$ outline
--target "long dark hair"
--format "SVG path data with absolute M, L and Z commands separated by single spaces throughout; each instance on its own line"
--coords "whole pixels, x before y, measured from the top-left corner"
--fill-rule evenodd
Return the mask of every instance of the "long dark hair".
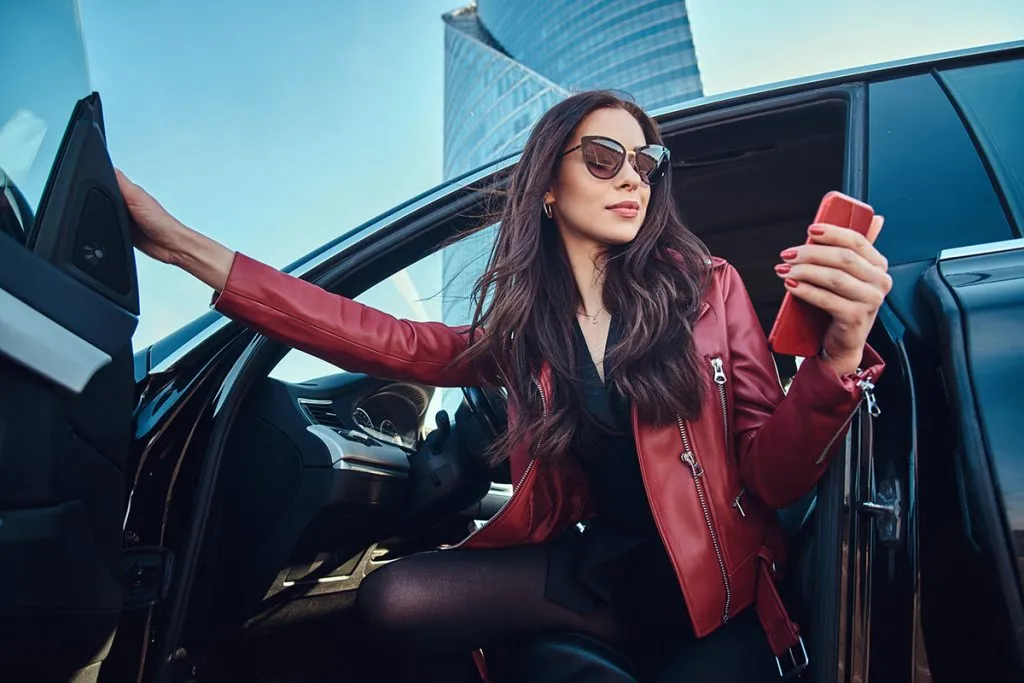
M 517 413 L 504 439 L 495 446 L 496 461 L 507 456 L 510 445 L 527 434 L 535 455 L 558 456 L 568 452 L 574 432 L 584 418 L 575 370 L 576 364 L 573 326 L 581 301 L 555 222 L 542 214 L 542 202 L 557 173 L 561 153 L 586 115 L 600 108 L 622 108 L 638 121 L 649 144 L 662 144 L 657 124 L 638 106 L 607 90 L 578 93 L 556 104 L 538 120 L 511 175 L 499 214 L 500 228 L 486 269 L 473 288 L 472 342 L 460 360 L 495 359 Z M 704 396 L 703 369 L 696 352 L 692 331 L 710 275 L 710 257 L 704 244 L 684 226 L 675 206 L 670 172 L 653 188 L 645 220 L 633 242 L 609 248 L 603 292 L 604 309 L 617 315 L 623 333 L 618 343 L 608 350 L 604 377 L 636 405 L 641 419 L 654 425 L 674 422 L 676 414 L 691 419 L 699 415 Z M 535 379 L 543 360 L 550 364 L 555 395 L 547 397 L 547 417 L 537 394 Z

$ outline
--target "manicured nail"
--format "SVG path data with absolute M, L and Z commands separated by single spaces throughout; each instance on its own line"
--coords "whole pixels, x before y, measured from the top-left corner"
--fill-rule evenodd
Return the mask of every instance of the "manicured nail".
M 809 232 L 811 235 L 820 236 L 824 235 L 826 231 L 824 227 L 819 225 L 813 225 L 809 227 Z
M 793 289 L 797 288 L 798 284 L 799 283 L 795 280 L 791 279 L 786 279 L 784 282 L 786 287 Z
M 774 267 L 775 271 L 780 275 L 788 274 L 791 270 L 791 266 L 787 264 L 779 264 Z
M 794 259 L 797 255 L 796 249 L 790 249 L 783 251 L 780 255 L 783 260 L 789 260 Z

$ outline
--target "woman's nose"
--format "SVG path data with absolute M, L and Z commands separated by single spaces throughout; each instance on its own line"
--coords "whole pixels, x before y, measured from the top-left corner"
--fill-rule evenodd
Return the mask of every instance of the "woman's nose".
M 639 174 L 633 164 L 634 158 L 627 156 L 619 175 L 619 181 L 623 187 L 628 186 L 635 188 L 639 186 L 642 181 Z

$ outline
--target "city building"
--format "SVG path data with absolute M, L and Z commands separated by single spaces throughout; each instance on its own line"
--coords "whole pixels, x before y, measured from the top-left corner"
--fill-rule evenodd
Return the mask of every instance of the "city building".
M 648 110 L 702 96 L 702 85 L 684 0 L 481 0 L 442 16 L 445 24 L 444 177 L 451 178 L 520 149 L 535 122 L 545 110 L 574 91 L 607 88 L 623 91 Z

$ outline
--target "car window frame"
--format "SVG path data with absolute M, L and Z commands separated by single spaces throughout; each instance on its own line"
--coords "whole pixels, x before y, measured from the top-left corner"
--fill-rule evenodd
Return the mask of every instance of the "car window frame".
M 989 144 L 978 129 L 980 122 L 975 120 L 968 110 L 974 108 L 975 103 L 967 101 L 966 93 L 958 93 L 959 85 L 954 82 L 953 75 L 1004 64 L 1017 63 L 1024 69 L 1024 57 L 1017 55 L 1007 55 L 1002 58 L 964 65 L 954 65 L 935 71 L 935 76 L 964 125 L 987 172 L 1001 204 L 1013 234 L 1011 239 L 1022 237 L 1022 227 L 1024 227 L 1024 188 L 1018 191 L 1016 196 L 1020 206 L 1011 201 L 1007 185 L 1011 184 L 1001 163 L 997 164 Z M 1024 180 L 1024 158 L 1022 158 L 1019 169 L 1014 169 Z

